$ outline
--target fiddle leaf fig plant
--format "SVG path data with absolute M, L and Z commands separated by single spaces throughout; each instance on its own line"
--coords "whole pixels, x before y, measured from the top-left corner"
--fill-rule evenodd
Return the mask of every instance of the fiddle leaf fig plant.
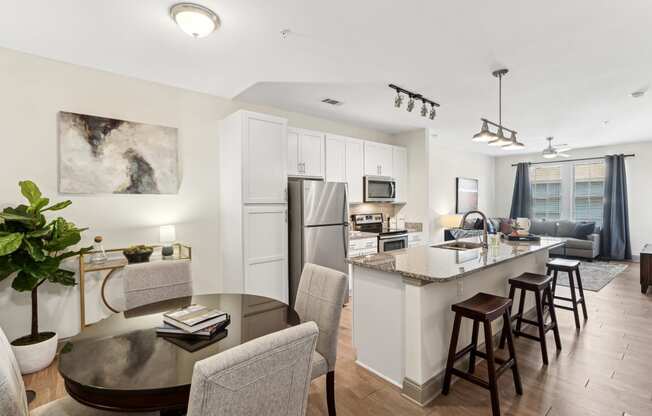
M 62 260 L 90 251 L 92 247 L 81 248 L 76 250 L 69 249 L 80 242 L 82 232 L 86 230 L 60 217 L 48 221 L 44 213 L 64 210 L 72 202 L 68 200 L 50 205 L 50 200 L 42 196 L 41 191 L 33 181 L 22 181 L 18 183 L 22 194 L 29 204 L 21 204 L 15 207 L 4 208 L 0 214 L 0 281 L 13 276 L 12 288 L 20 292 L 31 292 L 32 310 L 31 333 L 14 341 L 13 345 L 26 345 L 39 342 L 47 338 L 44 334 L 40 334 L 38 328 L 38 289 L 45 281 L 70 287 L 76 284 L 73 271 L 61 268 Z

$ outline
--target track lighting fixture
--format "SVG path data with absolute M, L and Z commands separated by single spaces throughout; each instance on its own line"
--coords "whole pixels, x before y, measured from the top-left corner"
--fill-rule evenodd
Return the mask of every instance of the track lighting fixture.
M 492 72 L 493 77 L 499 78 L 499 98 L 498 113 L 499 117 L 498 124 L 481 117 L 482 124 L 481 131 L 473 136 L 472 141 L 477 142 L 484 142 L 492 146 L 499 146 L 507 150 L 516 150 L 526 147 L 523 143 L 517 141 L 516 137 L 517 132 L 502 125 L 502 77 L 508 73 L 508 69 L 502 69 Z M 490 125 L 498 129 L 496 133 L 491 132 L 488 125 Z M 509 138 L 505 137 L 504 131 L 511 133 Z
M 423 117 L 429 117 L 430 120 L 434 120 L 436 116 L 436 107 L 440 106 L 439 104 L 421 95 L 397 86 L 393 84 L 389 84 L 389 87 L 395 90 L 397 95 L 394 99 L 394 108 L 401 108 L 403 101 L 403 94 L 405 94 L 408 98 L 406 109 L 409 113 L 413 111 L 417 101 L 421 101 L 422 105 L 420 111 L 420 115 Z M 428 105 L 430 105 L 430 110 L 428 109 Z
M 410 96 L 406 109 L 408 112 L 412 112 L 414 108 L 415 102 L 414 98 L 411 96 Z
M 420 111 L 420 115 L 423 117 L 426 117 L 428 114 L 428 110 L 426 105 L 426 101 L 424 100 L 422 100 L 422 106 Z

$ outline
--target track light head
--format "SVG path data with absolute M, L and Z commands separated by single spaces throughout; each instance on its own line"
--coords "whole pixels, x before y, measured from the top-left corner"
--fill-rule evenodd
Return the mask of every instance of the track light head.
M 480 132 L 474 135 L 472 141 L 477 142 L 489 142 L 495 139 L 496 139 L 496 135 L 490 131 L 489 130 L 487 121 L 483 121 L 482 127 Z
M 400 92 L 397 91 L 397 94 L 394 100 L 394 105 L 396 108 L 400 108 L 402 104 L 403 100 L 403 97 Z
M 406 109 L 408 112 L 412 112 L 414 108 L 415 104 L 415 101 L 413 97 L 411 96 L 410 96 Z
M 431 103 L 431 108 L 429 114 L 429 119 L 433 121 L 436 116 L 436 110 L 434 104 Z
M 426 101 L 424 100 L 422 100 L 422 106 L 420 111 L 420 115 L 423 117 L 426 117 L 428 113 L 428 110 L 426 105 Z

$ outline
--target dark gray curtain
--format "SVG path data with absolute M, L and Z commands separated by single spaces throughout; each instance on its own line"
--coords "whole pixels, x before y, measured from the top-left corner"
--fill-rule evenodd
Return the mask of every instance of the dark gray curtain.
M 523 217 L 526 218 L 530 218 L 531 210 L 531 192 L 529 176 L 529 163 L 519 163 L 517 167 L 515 182 L 510 213 L 510 218 L 514 219 Z
M 606 173 L 604 191 L 603 226 L 601 238 L 601 246 L 602 256 L 616 260 L 632 259 L 629 227 L 628 208 L 627 185 L 625 163 L 625 156 L 621 154 L 619 155 L 611 155 L 606 157 Z

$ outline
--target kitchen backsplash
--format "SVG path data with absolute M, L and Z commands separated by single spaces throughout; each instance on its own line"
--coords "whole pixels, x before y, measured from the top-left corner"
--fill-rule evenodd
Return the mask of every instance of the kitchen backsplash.
M 395 205 L 391 204 L 375 203 L 365 203 L 361 204 L 350 205 L 349 210 L 351 215 L 365 214 L 378 213 L 382 213 L 385 219 L 389 216 L 389 217 L 393 217 L 399 212 Z

